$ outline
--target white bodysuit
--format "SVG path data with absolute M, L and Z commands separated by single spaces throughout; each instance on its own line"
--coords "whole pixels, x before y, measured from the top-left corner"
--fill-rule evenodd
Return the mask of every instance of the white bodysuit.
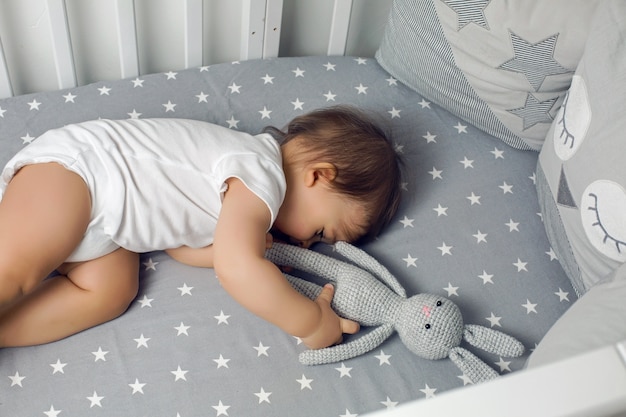
M 46 132 L 12 158 L 3 170 L 0 182 L 0 197 L 13 175 L 23 166 L 34 163 L 57 162 L 81 176 L 89 187 L 92 201 L 91 221 L 82 243 L 66 261 L 83 261 L 100 257 L 120 247 L 136 252 L 143 252 L 187 246 L 197 248 L 211 245 L 228 178 L 237 177 L 267 205 L 271 215 L 268 231 L 273 223 L 284 198 L 286 187 L 279 144 L 268 133 L 254 136 L 205 122 L 179 119 L 129 119 L 125 120 L 99 120 L 71 125 Z

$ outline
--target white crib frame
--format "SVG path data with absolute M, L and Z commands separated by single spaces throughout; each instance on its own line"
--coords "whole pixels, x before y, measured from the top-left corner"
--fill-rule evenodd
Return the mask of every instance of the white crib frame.
M 626 341 L 537 369 L 522 371 L 492 382 L 445 393 L 433 399 L 410 403 L 384 415 L 397 417 L 418 415 L 441 416 L 472 415 L 493 416 L 526 416 L 530 415 L 553 416 L 626 416 Z M 244 0 L 243 7 L 240 52 L 240 60 L 277 57 L 279 49 L 283 0 Z M 46 0 L 58 90 L 78 86 L 65 0 Z M 112 0 L 115 9 L 118 53 L 120 60 L 120 78 L 140 76 L 134 0 Z M 203 66 L 203 25 L 202 0 L 181 0 L 184 4 L 184 68 Z M 345 55 L 353 0 L 334 0 L 327 55 Z M 13 96 L 12 83 L 0 38 L 0 98 Z

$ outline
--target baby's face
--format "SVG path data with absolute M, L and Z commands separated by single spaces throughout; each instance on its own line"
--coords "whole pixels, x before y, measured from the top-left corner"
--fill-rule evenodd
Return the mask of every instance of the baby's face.
M 308 187 L 295 183 L 286 195 L 285 200 L 279 211 L 274 226 L 277 230 L 290 237 L 291 242 L 306 248 L 319 241 L 331 244 L 337 241 L 353 241 L 359 238 L 364 232 L 359 225 L 364 224 L 364 211 L 358 204 L 331 190 L 323 183 Z

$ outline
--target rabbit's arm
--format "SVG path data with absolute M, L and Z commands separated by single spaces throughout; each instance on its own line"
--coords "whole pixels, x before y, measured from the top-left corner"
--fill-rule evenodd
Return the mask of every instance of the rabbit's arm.
M 502 332 L 493 329 L 478 325 L 467 324 L 463 333 L 463 338 L 471 345 L 479 348 L 491 353 L 506 357 L 519 357 L 524 353 L 525 349 L 522 343 L 515 338 Z
M 385 341 L 394 331 L 393 325 L 382 325 L 356 339 L 349 342 L 317 350 L 309 350 L 302 352 L 299 356 L 300 362 L 305 365 L 319 365 L 337 362 L 349 359 L 366 353 L 377 347 Z
M 475 384 L 497 378 L 500 375 L 476 356 L 464 348 L 459 347 L 455 347 L 450 350 L 449 357 L 462 372 L 466 376 Z

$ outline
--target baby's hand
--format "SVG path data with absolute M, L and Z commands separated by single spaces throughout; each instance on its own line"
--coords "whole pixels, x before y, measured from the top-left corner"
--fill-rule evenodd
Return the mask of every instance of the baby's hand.
M 343 333 L 352 334 L 358 332 L 360 326 L 357 322 L 339 317 L 331 307 L 331 303 L 334 293 L 334 287 L 330 284 L 326 284 L 315 301 L 321 309 L 321 320 L 316 330 L 309 336 L 302 338 L 303 343 L 310 349 L 321 349 L 336 344 L 341 343 L 343 339 Z

